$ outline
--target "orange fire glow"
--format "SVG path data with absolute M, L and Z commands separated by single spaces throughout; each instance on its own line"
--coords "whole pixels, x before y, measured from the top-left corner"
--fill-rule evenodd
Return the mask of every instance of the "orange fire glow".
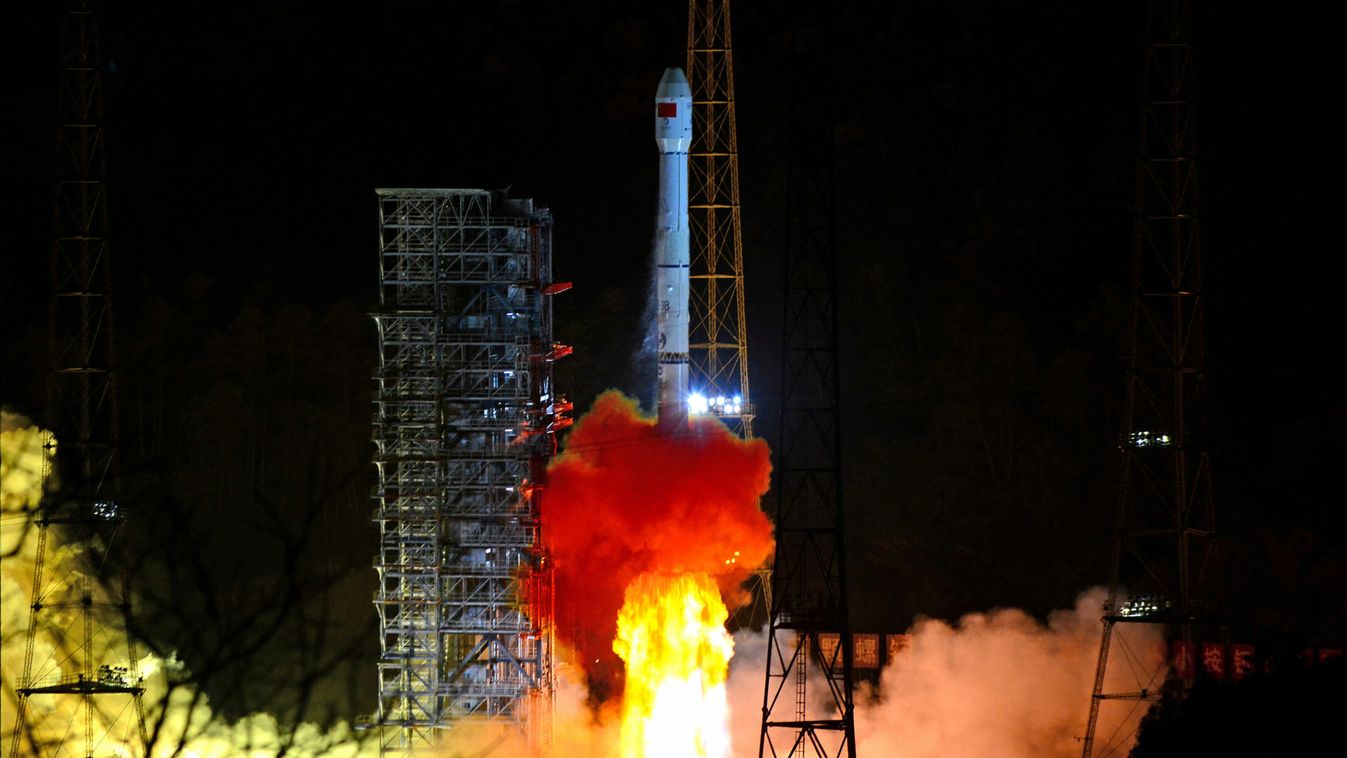
M 733 641 L 724 628 L 728 613 L 716 582 L 705 574 L 668 575 L 648 573 L 638 576 L 628 585 L 617 622 L 618 632 L 612 648 L 625 662 L 626 675 L 622 707 L 621 754 L 625 758 L 724 757 L 730 753 L 726 681 L 729 661 L 733 653 Z
M 622 690 L 622 663 L 612 654 L 618 614 L 641 574 L 702 576 L 720 591 L 717 600 L 731 607 L 743 602 L 742 582 L 772 554 L 772 526 L 758 504 L 770 481 L 770 454 L 762 439 L 740 440 L 715 418 L 694 418 L 684 433 L 671 434 L 638 410 L 636 402 L 612 390 L 598 397 L 592 410 L 574 426 L 565 451 L 552 461 L 543 506 L 543 539 L 555 571 L 557 635 L 583 669 L 596 702 L 617 696 Z

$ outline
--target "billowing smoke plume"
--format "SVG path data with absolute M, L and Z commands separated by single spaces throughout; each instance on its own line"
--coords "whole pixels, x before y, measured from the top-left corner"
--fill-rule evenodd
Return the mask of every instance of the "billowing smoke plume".
M 704 574 L 715 578 L 731 607 L 742 600 L 740 584 L 770 556 L 773 543 L 770 523 L 758 506 L 769 485 L 770 463 L 767 445 L 761 440 L 740 440 L 714 419 L 692 419 L 689 431 L 672 436 L 638 411 L 636 402 L 613 390 L 603 394 L 571 433 L 566 450 L 552 462 L 543 508 L 543 540 L 553 562 L 556 581 L 557 633 L 587 670 L 596 700 L 619 694 L 614 687 L 620 677 L 620 663 L 611 650 L 626 587 L 638 575 L 649 572 Z
M 1014 608 L 967 615 L 955 623 L 922 618 L 910 629 L 906 647 L 887 664 L 877 687 L 860 686 L 856 699 L 857 745 L 861 754 L 903 758 L 1067 758 L 1080 755 L 1099 645 L 1104 590 L 1094 589 L 1080 596 L 1074 609 L 1053 612 L 1045 624 Z M 761 634 L 740 633 L 736 638 L 736 656 L 731 666 L 730 689 L 735 756 L 755 755 L 760 727 L 766 642 Z M 1096 755 L 1126 755 L 1146 706 L 1132 702 L 1101 711 Z M 1162 672 L 1163 643 L 1157 628 L 1128 624 L 1124 656 L 1139 669 Z M 814 694 L 827 693 L 823 681 L 811 681 L 807 689 Z M 1111 692 L 1128 688 L 1121 682 L 1108 682 Z

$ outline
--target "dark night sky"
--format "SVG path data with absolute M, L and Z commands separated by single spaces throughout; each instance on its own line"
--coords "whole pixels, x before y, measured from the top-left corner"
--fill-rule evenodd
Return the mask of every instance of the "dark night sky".
M 555 212 L 555 269 L 577 285 L 557 306 L 557 336 L 578 348 L 563 374 L 579 407 L 608 385 L 629 389 L 652 217 L 656 167 L 648 107 L 663 67 L 683 64 L 685 7 L 618 2 L 457 4 L 403 0 L 338 12 L 306 4 L 251 2 L 196 8 L 105 2 L 106 114 L 118 320 L 130 431 L 143 455 L 127 462 L 190 482 L 191 455 L 167 453 L 230 414 L 227 389 L 250 385 L 236 357 L 250 312 L 268 325 L 311 316 L 312 377 L 343 375 L 340 409 L 324 404 L 325 392 L 257 396 L 268 417 L 287 417 L 297 404 L 336 440 L 330 458 L 353 461 L 345 497 L 322 513 L 324 559 L 351 570 L 340 595 L 352 624 L 369 622 L 375 530 L 369 525 L 367 377 L 374 361 L 373 328 L 360 316 L 377 298 L 375 186 L 507 187 Z M 903 629 L 915 614 L 946 616 L 1006 604 L 1044 613 L 1106 578 L 1109 521 L 1115 504 L 1121 334 L 1140 85 L 1141 4 L 901 2 L 841 9 L 837 119 L 846 478 L 857 627 Z M 1342 639 L 1347 612 L 1323 599 L 1346 587 L 1340 482 L 1346 412 L 1337 363 L 1341 339 L 1342 73 L 1336 52 L 1344 16 L 1339 5 L 1298 1 L 1269 5 L 1200 3 L 1195 22 L 1216 491 L 1242 560 L 1239 592 L 1284 603 L 1259 615 L 1308 636 Z M 57 16 L 34 10 L 5 24 L 4 213 L 4 399 L 39 415 L 57 56 Z M 769 433 L 776 408 L 783 158 L 792 141 L 786 82 L 780 18 L 771 3 L 737 8 L 734 27 L 753 393 Z M 248 542 L 247 529 L 222 517 L 199 533 L 217 550 Z M 147 445 L 144 417 L 169 420 Z M 219 483 L 212 497 L 228 508 L 235 489 Z M 265 361 L 249 370 L 269 381 L 280 368 Z

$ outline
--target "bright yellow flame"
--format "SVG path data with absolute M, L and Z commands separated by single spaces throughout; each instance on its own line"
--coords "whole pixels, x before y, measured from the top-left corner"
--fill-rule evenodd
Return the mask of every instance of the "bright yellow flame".
M 618 632 L 612 648 L 626 663 L 626 679 L 622 709 L 621 754 L 624 758 L 684 758 L 691 756 L 722 758 L 730 753 L 726 678 L 734 644 L 724 625 L 729 613 L 712 578 L 699 574 L 666 575 L 642 574 L 628 585 L 618 620 Z

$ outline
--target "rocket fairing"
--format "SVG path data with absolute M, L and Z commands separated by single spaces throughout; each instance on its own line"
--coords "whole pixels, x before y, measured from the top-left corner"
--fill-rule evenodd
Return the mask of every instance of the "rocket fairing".
M 692 139 L 692 100 L 690 87 L 683 71 L 678 68 L 667 68 L 656 91 L 655 135 L 659 153 L 659 185 L 654 246 L 655 291 L 657 311 L 658 388 L 657 395 L 658 417 L 661 425 L 685 420 L 688 414 L 689 372 L 689 280 L 690 258 L 688 216 L 688 155 Z

